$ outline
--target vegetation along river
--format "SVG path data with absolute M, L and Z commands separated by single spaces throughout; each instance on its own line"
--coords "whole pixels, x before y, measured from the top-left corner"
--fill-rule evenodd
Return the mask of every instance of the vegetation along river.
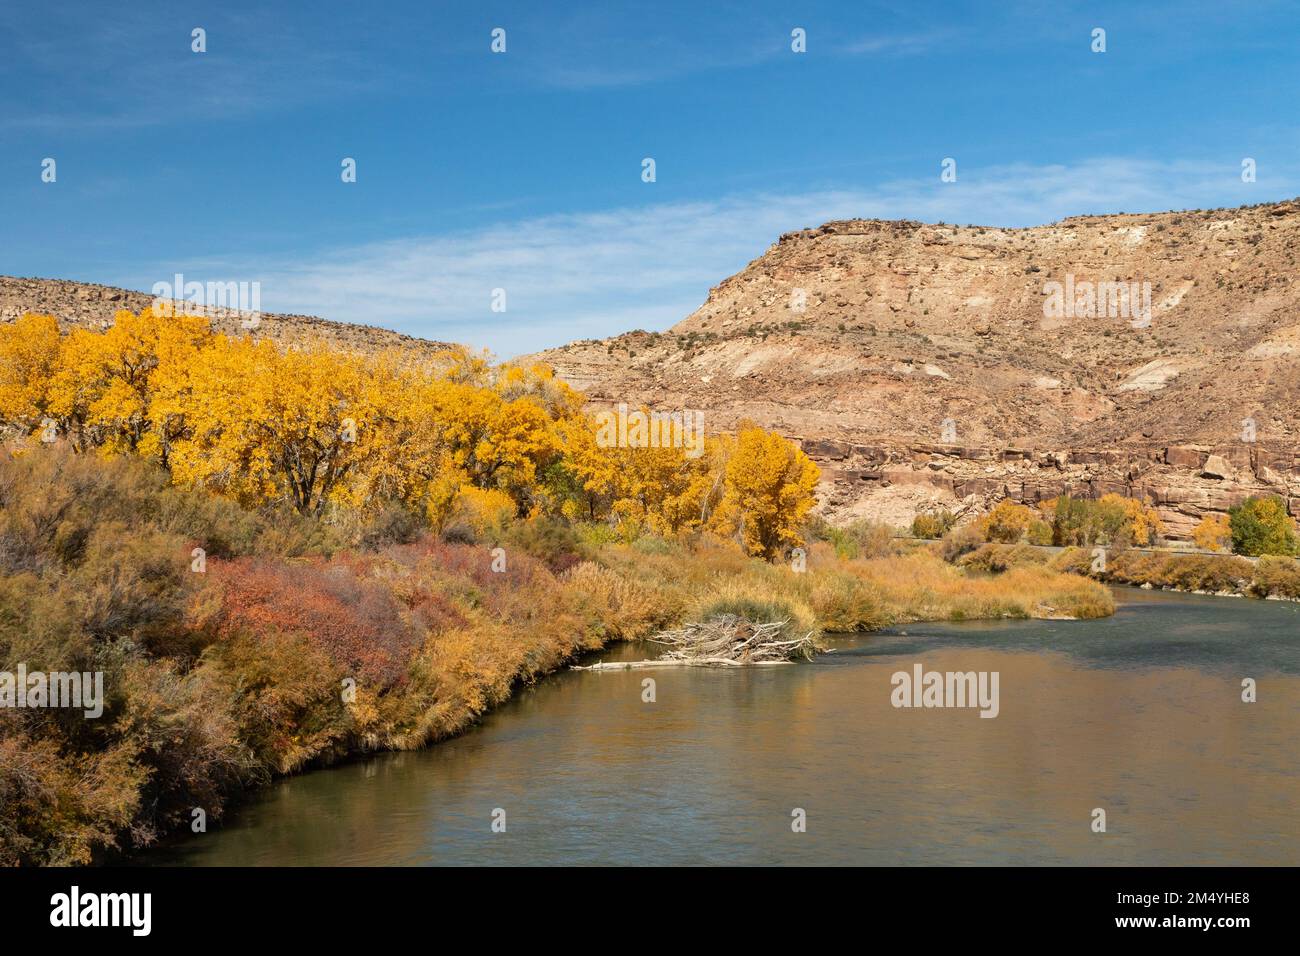
M 283 780 L 253 797 L 220 827 L 142 856 L 143 863 L 212 865 L 673 864 L 1300 864 L 1300 741 L 1300 604 L 1121 590 L 1116 616 L 1099 620 L 912 625 L 872 635 L 833 638 L 834 651 L 811 664 L 728 670 L 689 668 L 558 674 L 521 693 L 463 736 L 419 752 L 391 754 Z M 891 702 L 893 673 L 924 671 L 999 672 L 999 714 L 988 720 L 971 708 L 897 708 Z M 645 648 L 620 645 L 599 659 L 641 659 Z M 1257 681 L 1257 702 L 1242 702 L 1243 677 Z M 1093 832 L 1094 809 L 1106 811 L 1106 833 Z M 655 680 L 655 702 L 642 702 L 645 678 Z M 806 831 L 794 832 L 795 809 L 806 812 Z M 497 810 L 504 810 L 505 832 L 491 828 Z

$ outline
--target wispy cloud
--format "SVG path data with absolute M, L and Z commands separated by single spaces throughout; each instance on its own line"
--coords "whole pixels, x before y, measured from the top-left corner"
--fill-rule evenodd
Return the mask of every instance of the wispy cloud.
M 932 179 L 893 182 L 876 188 L 851 188 L 782 195 L 756 193 L 707 202 L 677 203 L 554 216 L 495 225 L 467 233 L 389 241 L 333 250 L 299 261 L 159 263 L 157 275 L 138 276 L 142 289 L 178 270 L 201 279 L 256 279 L 262 282 L 262 305 L 268 311 L 299 312 L 387 327 L 430 338 L 467 342 L 509 357 L 580 338 L 598 337 L 637 328 L 664 329 L 703 303 L 709 288 L 759 255 L 784 232 L 843 218 L 899 218 L 1006 226 L 1034 225 L 1077 214 L 1150 211 L 1240 204 L 1280 198 L 1300 191 L 1295 180 L 1241 184 L 1235 167 L 1209 162 L 1161 162 L 1103 158 L 1072 165 L 1011 165 L 988 169 L 959 168 L 957 183 L 940 184 L 937 165 Z M 491 311 L 493 289 L 505 289 L 507 311 Z
M 889 35 L 885 34 L 862 37 L 846 44 L 841 48 L 842 52 L 851 55 L 911 55 L 925 52 L 947 39 L 947 34 L 939 32 L 930 33 L 902 34 Z
M 49 7 L 42 21 L 29 20 L 16 8 L 0 11 L 0 30 L 11 42 L 0 66 L 0 82 L 25 92 L 0 113 L 0 128 L 86 134 L 197 122 L 210 123 L 278 109 L 366 95 L 397 86 L 403 75 L 391 58 L 363 54 L 357 34 L 380 32 L 368 20 L 335 32 L 306 20 L 298 30 L 267 9 L 243 12 L 218 8 L 196 17 L 179 15 L 165 4 L 143 3 L 110 11 L 92 6 Z M 197 26 L 207 31 L 207 53 L 191 52 L 191 30 Z

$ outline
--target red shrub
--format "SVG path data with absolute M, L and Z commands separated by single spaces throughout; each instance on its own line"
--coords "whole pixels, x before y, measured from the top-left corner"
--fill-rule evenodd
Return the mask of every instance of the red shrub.
M 358 680 L 382 689 L 401 680 L 407 663 L 422 641 L 422 631 L 406 618 L 400 605 L 384 583 L 363 577 L 364 568 L 343 560 L 289 564 L 248 559 L 208 563 L 209 570 L 221 587 L 222 601 L 214 622 L 219 636 L 241 631 L 257 636 L 270 630 L 301 634 L 343 666 L 355 672 Z

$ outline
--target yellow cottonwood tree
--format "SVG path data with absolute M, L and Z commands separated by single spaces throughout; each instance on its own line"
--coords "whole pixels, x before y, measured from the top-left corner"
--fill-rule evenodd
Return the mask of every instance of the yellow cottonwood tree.
M 1219 552 L 1232 550 L 1232 530 L 1228 515 L 1220 514 L 1205 514 L 1193 530 L 1193 540 L 1197 547 L 1211 551 Z
M 1099 507 L 1117 509 L 1123 516 L 1123 530 L 1135 545 L 1144 546 L 1152 544 L 1163 530 L 1161 521 L 1155 508 L 1140 500 L 1126 497 L 1113 493 L 1107 493 L 1099 499 Z
M 545 366 L 492 365 L 485 356 L 460 347 L 426 360 L 395 351 L 366 357 L 316 343 L 283 349 L 272 342 L 213 334 L 205 318 L 142 310 L 138 315 L 123 310 L 106 332 L 79 330 L 62 336 L 53 317 L 28 315 L 0 331 L 0 424 L 32 429 L 52 417 L 79 450 L 96 446 L 108 454 L 132 453 L 155 458 L 179 485 L 200 485 L 252 505 L 282 501 L 305 513 L 321 515 L 330 504 L 374 512 L 395 503 L 422 514 L 438 530 L 452 520 L 483 527 L 500 523 L 503 511 L 617 521 L 627 533 L 681 534 L 705 527 L 736 534 L 750 553 L 772 558 L 799 541 L 799 528 L 812 504 L 818 469 L 798 449 L 777 435 L 748 424 L 735 436 L 708 437 L 701 456 L 693 457 L 682 447 L 602 447 L 594 421 L 583 412 L 584 399 Z
M 444 477 L 452 466 L 449 442 L 442 419 L 442 395 L 447 386 L 444 373 L 429 362 L 413 361 L 393 351 L 369 359 L 363 372 L 361 407 L 368 409 L 372 420 L 364 435 L 359 435 L 359 449 L 364 457 L 348 485 L 348 497 L 354 506 L 376 511 L 389 502 L 399 502 L 413 509 L 432 508 L 430 515 L 439 509 L 430 500 L 434 483 Z M 444 505 L 448 505 L 465 477 L 460 475 L 453 487 L 441 481 Z
M 31 431 L 39 428 L 44 419 L 51 416 L 49 398 L 50 384 L 59 367 L 62 347 L 62 337 L 56 320 L 53 316 L 27 313 L 12 323 L 0 326 L 0 421 Z
M 705 457 L 690 458 L 680 447 L 620 448 L 612 451 L 616 464 L 616 499 L 613 510 L 621 518 L 634 518 L 657 534 L 669 536 L 700 527 L 705 509 L 705 498 L 716 485 L 709 472 L 709 459 Z
M 645 528 L 661 535 L 672 535 L 702 527 L 718 503 L 722 487 L 721 473 L 726 462 L 715 453 L 722 439 L 708 439 L 703 456 L 690 457 L 682 447 L 601 447 L 598 440 L 599 429 L 590 417 L 562 421 L 557 427 L 565 468 L 574 475 L 581 501 L 577 513 L 593 519 L 612 514 L 632 535 Z
M 991 510 L 976 521 L 975 526 L 984 539 L 991 542 L 1014 543 L 1021 541 L 1028 533 L 1036 518 L 1033 509 L 1015 502 L 1008 498 L 1004 498 Z
M 545 408 L 535 397 L 527 396 L 506 400 L 496 390 L 449 381 L 435 396 L 434 419 L 440 423 L 454 466 L 465 471 L 472 483 L 483 489 L 498 489 L 511 495 L 523 509 L 540 472 L 559 452 L 558 443 Z
M 556 441 L 562 455 L 564 469 L 571 478 L 574 489 L 575 505 L 570 516 L 595 520 L 607 516 L 617 493 L 619 463 L 617 457 L 597 444 L 597 430 L 594 422 L 589 416 L 578 416 L 561 420 L 556 426 Z
M 725 467 L 723 498 L 713 522 L 718 531 L 738 535 L 748 554 L 772 560 L 789 548 L 803 544 L 799 529 L 815 501 L 814 490 L 820 475 L 818 468 L 796 445 L 777 434 L 747 423 L 739 429 Z
M 252 504 L 282 498 L 302 513 L 320 514 L 329 500 L 347 500 L 347 481 L 379 438 L 372 431 L 378 416 L 365 389 L 362 359 L 315 345 L 281 351 L 272 342 L 218 337 L 190 378 L 186 436 L 174 444 L 171 460 L 174 481 L 204 485 Z
M 151 436 L 154 424 L 152 414 L 153 378 L 165 361 L 175 370 L 198 365 L 197 353 L 211 339 L 208 323 L 204 317 L 179 315 L 163 316 L 146 307 L 138 315 L 127 310 L 117 311 L 113 325 L 101 333 L 78 328 L 64 339 L 59 368 L 51 381 L 50 408 L 56 417 L 90 433 L 73 438 L 79 444 L 93 442 L 112 454 L 136 452 L 158 456 L 165 464 L 169 433 L 180 429 L 179 422 L 169 421 Z

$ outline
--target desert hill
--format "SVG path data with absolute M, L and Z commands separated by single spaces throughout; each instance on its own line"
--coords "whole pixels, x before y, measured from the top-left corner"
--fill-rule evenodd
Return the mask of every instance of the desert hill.
M 1112 491 L 1155 499 L 1173 535 L 1186 535 L 1202 513 L 1224 509 L 1250 492 L 1271 491 L 1287 496 L 1295 513 L 1300 486 L 1295 447 L 1300 440 L 1300 204 L 1289 202 L 1235 209 L 1080 217 L 1023 229 L 864 220 L 839 221 L 785 235 L 744 269 L 713 288 L 703 306 L 665 333 L 639 332 L 552 349 L 538 355 L 597 403 L 620 402 L 703 410 L 711 430 L 748 418 L 798 438 L 823 467 L 822 507 L 833 516 L 877 515 L 899 523 L 931 503 L 975 510 L 1004 495 L 1030 502 L 1066 491 L 1084 496 Z
M 0 322 L 9 322 L 28 312 L 54 315 L 65 329 L 76 327 L 99 329 L 110 323 L 118 310 L 127 309 L 138 312 L 153 302 L 153 296 L 147 293 L 100 285 L 62 280 L 0 276 Z M 261 313 L 255 329 L 244 329 L 239 314 L 212 311 L 210 315 L 213 328 L 221 332 L 237 335 L 249 334 L 288 343 L 321 340 L 352 351 L 371 352 L 391 348 L 408 349 L 431 353 L 447 348 L 446 344 L 417 338 L 376 327 L 330 321 L 313 316 Z

